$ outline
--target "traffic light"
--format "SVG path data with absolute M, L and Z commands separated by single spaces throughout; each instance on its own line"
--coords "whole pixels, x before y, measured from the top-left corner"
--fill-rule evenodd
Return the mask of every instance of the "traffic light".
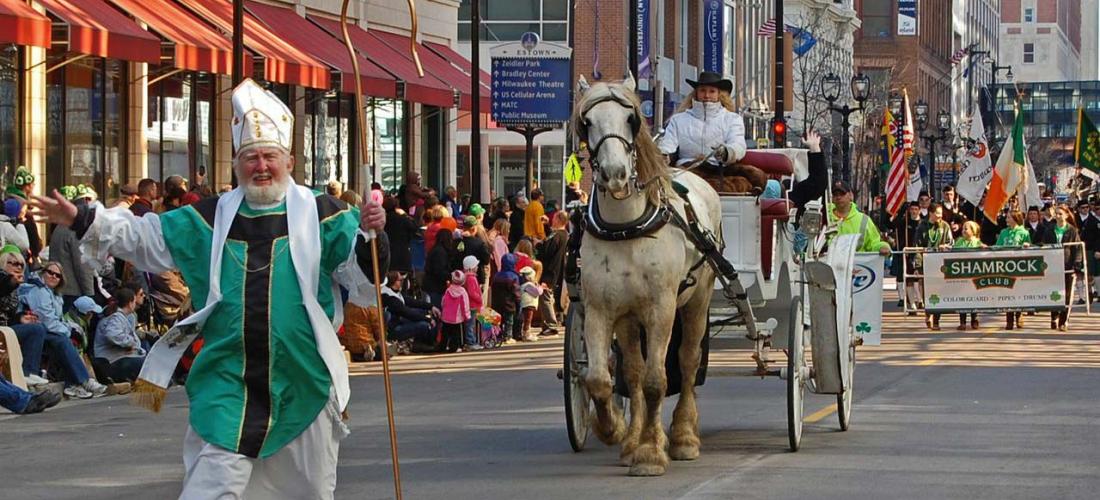
M 773 135 L 773 140 L 775 147 L 782 148 L 786 147 L 787 142 L 786 139 L 787 127 L 784 119 L 777 119 L 773 121 L 772 127 Z

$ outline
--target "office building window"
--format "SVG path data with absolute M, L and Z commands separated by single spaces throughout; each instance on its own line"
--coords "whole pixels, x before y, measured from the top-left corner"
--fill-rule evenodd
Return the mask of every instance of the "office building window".
M 861 31 L 863 37 L 870 38 L 877 38 L 875 37 L 888 38 L 893 36 L 893 18 L 896 14 L 893 4 L 895 2 L 885 1 L 877 1 L 875 2 L 864 2 L 863 7 L 863 14 Z
M 1024 63 L 1034 63 L 1034 43 L 1024 43 L 1024 51 L 1023 55 L 1024 59 Z
M 1023 17 L 1025 23 L 1034 23 L 1034 9 L 1031 7 L 1024 8 L 1024 13 Z
M 539 33 L 542 39 L 547 41 L 566 42 L 568 29 L 568 0 L 479 0 L 481 23 L 480 40 L 484 42 L 511 41 L 518 40 L 523 33 L 529 32 Z M 458 16 L 458 36 L 460 41 L 470 41 L 470 31 L 471 0 L 461 0 Z

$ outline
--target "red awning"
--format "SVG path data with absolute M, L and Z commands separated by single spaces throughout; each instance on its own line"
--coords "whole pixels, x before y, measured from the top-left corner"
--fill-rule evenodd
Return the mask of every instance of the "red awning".
M 470 111 L 472 107 L 471 77 L 439 55 L 421 45 L 419 49 L 419 55 L 426 72 L 434 76 L 451 87 L 460 91 L 461 95 L 459 110 Z M 408 51 L 410 38 L 406 36 L 372 29 L 369 33 L 379 38 L 394 50 L 401 51 Z M 484 89 L 481 93 L 481 109 L 488 113 L 490 103 L 488 93 Z
M 357 26 L 348 25 L 348 31 L 353 43 L 363 56 L 404 82 L 405 90 L 403 99 L 424 104 L 448 108 L 454 106 L 454 95 L 451 87 L 427 73 L 423 78 L 419 77 L 411 57 L 390 47 L 379 38 Z M 308 18 L 323 28 L 339 40 L 343 40 L 339 21 L 310 15 Z
M 321 89 L 330 89 L 330 68 L 283 39 L 287 35 L 274 32 L 250 14 L 244 13 L 244 43 L 263 57 L 264 67 L 264 79 L 269 81 Z M 227 33 L 232 33 L 233 6 L 230 0 L 177 0 L 200 16 Z
M 471 61 L 447 45 L 431 42 L 424 42 L 423 45 L 452 64 L 458 66 L 467 76 L 468 81 L 471 74 Z M 480 70 L 480 81 L 483 88 L 481 91 L 483 102 L 481 109 L 483 113 L 488 113 L 488 107 L 486 107 L 491 87 L 491 75 L 484 70 Z
M 286 41 L 300 48 L 315 58 L 340 71 L 343 75 L 341 86 L 341 91 L 355 93 L 353 64 L 341 39 L 334 38 L 324 30 L 288 8 L 282 8 L 259 3 L 249 0 L 246 4 L 247 9 L 274 32 L 280 33 Z M 362 90 L 365 95 L 387 98 L 397 98 L 396 79 L 377 66 L 361 56 L 357 56 L 360 70 Z
M 66 36 L 67 40 L 54 37 L 53 45 L 66 42 L 68 51 L 95 56 L 156 64 L 160 62 L 161 49 L 159 39 L 101 0 L 39 0 L 48 12 L 58 17 L 67 25 Z
M 51 21 L 45 16 L 37 12 L 22 0 L 0 0 L 0 43 L 12 43 L 22 45 L 30 45 L 49 48 L 51 44 Z
M 169 1 L 151 3 L 144 0 L 108 0 L 117 7 L 145 24 L 171 42 L 173 66 L 182 69 L 212 73 L 232 74 L 232 44 L 230 40 L 177 4 Z M 246 72 L 251 66 L 251 55 L 244 54 Z

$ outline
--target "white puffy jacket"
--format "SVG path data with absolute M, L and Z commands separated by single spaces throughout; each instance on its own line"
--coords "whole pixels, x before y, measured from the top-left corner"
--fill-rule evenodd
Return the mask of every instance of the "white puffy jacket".
M 664 132 L 657 145 L 664 155 L 679 152 L 677 166 L 689 163 L 707 155 L 717 146 L 724 145 L 729 153 L 731 162 L 741 159 L 746 153 L 745 126 L 741 116 L 726 109 L 718 102 L 705 103 L 696 101 L 690 110 L 675 114 L 669 119 Z

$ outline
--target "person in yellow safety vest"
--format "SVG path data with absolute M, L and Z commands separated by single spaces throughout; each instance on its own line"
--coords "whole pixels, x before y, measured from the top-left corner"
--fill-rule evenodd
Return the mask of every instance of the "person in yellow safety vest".
M 854 197 L 853 192 L 849 185 L 843 181 L 835 181 L 832 187 L 832 201 L 828 206 L 828 221 L 830 225 L 837 224 L 838 228 L 836 235 L 857 234 L 862 236 L 857 252 L 877 252 L 884 256 L 890 254 L 891 250 L 889 243 L 883 241 L 877 228 L 868 216 L 859 211 L 853 202 Z

